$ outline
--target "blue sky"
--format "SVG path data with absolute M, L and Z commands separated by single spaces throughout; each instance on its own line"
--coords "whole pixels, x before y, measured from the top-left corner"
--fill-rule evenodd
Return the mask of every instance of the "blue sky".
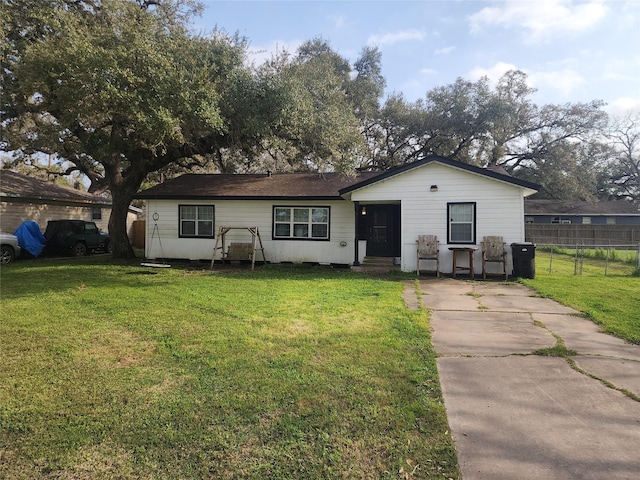
M 305 40 L 317 37 L 327 40 L 336 51 L 353 62 L 365 45 L 377 45 L 382 53 L 383 74 L 387 81 L 387 92 L 402 92 L 407 100 L 417 100 L 432 88 L 453 83 L 459 77 L 474 81 L 485 75 L 494 80 L 510 69 L 520 69 L 528 74 L 530 85 L 538 90 L 534 98 L 537 104 L 579 102 L 601 99 L 608 103 L 607 112 L 620 116 L 628 111 L 640 112 L 640 0 L 518 0 L 496 1 L 465 0 L 381 1 L 296 1 L 202 0 L 205 6 L 205 14 L 194 22 L 194 29 L 204 34 L 216 26 L 230 33 L 238 32 L 249 40 L 253 60 L 259 61 L 282 49 L 292 52 Z

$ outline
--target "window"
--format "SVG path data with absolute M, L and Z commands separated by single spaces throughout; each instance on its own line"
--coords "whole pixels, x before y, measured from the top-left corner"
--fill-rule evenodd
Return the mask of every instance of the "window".
M 582 219 L 582 223 L 585 224 L 591 224 L 591 217 L 587 216 L 584 216 Z
M 102 220 L 102 211 L 100 207 L 92 207 L 92 220 Z
M 296 239 L 329 240 L 329 207 L 293 207 L 275 206 L 273 212 L 273 239 Z
M 616 224 L 616 220 L 615 217 L 608 216 L 607 218 L 606 216 L 606 224 L 608 225 L 612 225 Z
M 448 243 L 455 244 L 476 244 L 476 232 L 475 215 L 476 203 L 447 203 L 448 217 Z
M 99 231 L 97 227 L 94 223 L 85 223 L 84 226 L 85 230 L 85 234 L 92 235 L 99 235 Z
M 179 205 L 179 237 L 185 237 L 214 238 L 214 205 Z

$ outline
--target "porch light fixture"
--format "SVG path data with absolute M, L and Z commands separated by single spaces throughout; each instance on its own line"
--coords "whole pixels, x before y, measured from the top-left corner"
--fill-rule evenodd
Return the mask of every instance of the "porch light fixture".
M 430 187 L 430 191 L 433 192 L 437 192 L 438 190 L 438 186 L 436 185 L 431 185 Z
M 366 216 L 367 215 L 367 211 L 366 206 L 363 206 L 361 210 L 361 214 L 362 216 Z

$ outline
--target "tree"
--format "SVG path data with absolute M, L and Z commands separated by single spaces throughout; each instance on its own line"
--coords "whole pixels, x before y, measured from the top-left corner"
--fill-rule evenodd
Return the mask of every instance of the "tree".
M 353 85 L 359 80 L 358 87 L 365 83 L 362 77 L 352 80 L 350 63 L 338 54 L 323 39 L 313 39 L 302 44 L 294 55 L 282 51 L 268 62 L 257 69 L 256 73 L 262 84 L 269 85 L 269 95 L 263 100 L 271 109 L 279 112 L 279 116 L 271 120 L 269 133 L 243 150 L 241 157 L 252 159 L 250 167 L 260 166 L 273 171 L 337 171 L 349 173 L 354 171 L 355 163 L 363 144 L 359 120 L 356 114 L 356 102 L 364 102 L 364 96 Z
M 189 19 L 197 10 L 197 5 L 176 0 L 155 1 L 109 0 L 98 1 L 52 0 L 21 1 L 3 0 L 1 9 L 3 42 L 2 62 L 1 121 L 4 128 L 4 149 L 27 153 L 42 152 L 56 155 L 68 165 L 67 172 L 80 171 L 91 181 L 90 191 L 109 189 L 114 200 L 109 225 L 114 257 L 126 258 L 134 255 L 126 234 L 127 207 L 147 175 L 181 159 L 192 158 L 209 151 L 233 131 L 222 112 L 222 100 L 243 76 L 244 44 L 241 40 L 218 33 L 207 37 L 192 37 L 187 30 Z
M 536 194 L 537 198 L 544 198 L 566 200 L 578 200 L 595 201 L 597 194 L 600 177 L 598 165 L 599 156 L 595 156 L 597 144 L 587 143 L 578 143 L 565 140 L 550 144 L 536 162 L 532 162 L 525 168 L 521 168 L 516 172 L 519 178 L 536 183 L 541 186 L 541 190 Z
M 64 167 L 64 173 L 80 172 L 90 180 L 90 192 L 109 190 L 114 202 L 109 224 L 114 257 L 133 257 L 126 233 L 126 209 L 141 185 L 188 170 L 230 173 L 261 170 L 327 170 L 351 172 L 362 145 L 359 118 L 375 107 L 375 98 L 381 94 L 380 56 L 375 49 L 366 49 L 356 65 L 357 75 L 353 79 L 351 65 L 320 38 L 303 44 L 294 57 L 285 52 L 264 65 L 252 68 L 245 65 L 246 41 L 217 31 L 205 37 L 192 36 L 188 30 L 190 20 L 200 6 L 191 0 L 1 0 L 0 31 L 3 36 L 0 123 L 4 128 L 2 150 L 17 152 L 24 160 L 40 153 L 54 156 Z
M 613 150 L 608 168 L 610 181 L 604 190 L 610 195 L 617 199 L 631 200 L 640 205 L 640 115 L 629 114 L 625 117 L 615 119 L 607 135 L 608 139 Z
M 382 108 L 371 138 L 375 140 L 370 168 L 381 167 L 385 168 L 433 155 L 439 155 L 480 166 L 501 167 L 515 176 L 540 182 L 543 186 L 543 194 L 590 198 L 596 193 L 596 182 L 589 159 L 583 155 L 588 146 L 597 142 L 597 136 L 607 124 L 607 114 L 601 110 L 603 103 L 599 101 L 582 104 L 550 105 L 538 106 L 532 101 L 533 89 L 528 87 L 526 74 L 518 71 L 506 72 L 494 88 L 486 77 L 474 82 L 458 79 L 453 84 L 431 89 L 423 99 L 409 104 L 399 95 L 392 95 Z

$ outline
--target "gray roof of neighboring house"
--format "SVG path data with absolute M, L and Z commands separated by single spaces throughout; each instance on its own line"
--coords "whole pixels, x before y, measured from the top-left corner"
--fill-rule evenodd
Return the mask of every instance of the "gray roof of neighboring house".
M 100 196 L 61 186 L 56 184 L 8 170 L 0 170 L 0 197 L 19 199 L 43 201 L 78 204 L 91 204 L 109 206 L 113 203 L 109 197 Z
M 188 199 L 192 198 L 227 199 L 249 199 L 253 200 L 270 199 L 341 199 L 342 195 L 393 176 L 433 162 L 437 162 L 522 187 L 537 190 L 539 185 L 512 177 L 504 173 L 477 167 L 441 157 L 435 156 L 383 172 L 362 172 L 353 177 L 335 173 L 299 173 L 267 174 L 186 174 L 140 192 L 136 197 L 142 199 Z
M 637 206 L 628 201 L 611 201 L 591 202 L 583 201 L 536 199 L 525 199 L 524 207 L 526 215 L 584 215 L 588 216 L 609 215 L 640 215 L 640 211 Z

